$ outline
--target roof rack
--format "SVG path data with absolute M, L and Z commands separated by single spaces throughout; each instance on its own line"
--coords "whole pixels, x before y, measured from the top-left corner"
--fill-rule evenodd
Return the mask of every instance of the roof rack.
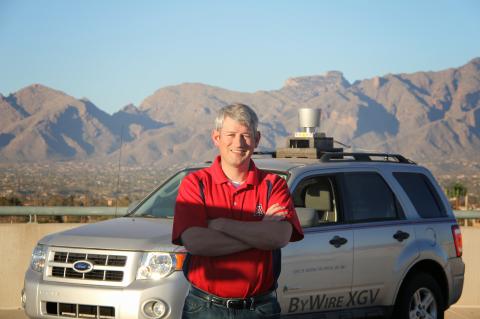
M 320 159 L 321 162 L 357 162 L 392 162 L 406 164 L 416 164 L 415 162 L 399 154 L 379 153 L 355 153 L 333 152 L 324 152 Z

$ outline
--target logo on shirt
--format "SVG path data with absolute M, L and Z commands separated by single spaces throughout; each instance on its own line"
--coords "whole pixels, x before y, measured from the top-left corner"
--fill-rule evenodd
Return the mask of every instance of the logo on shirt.
M 254 216 L 264 216 L 265 214 L 265 213 L 261 204 L 262 203 L 258 203 L 256 207 L 256 212 L 255 210 Z

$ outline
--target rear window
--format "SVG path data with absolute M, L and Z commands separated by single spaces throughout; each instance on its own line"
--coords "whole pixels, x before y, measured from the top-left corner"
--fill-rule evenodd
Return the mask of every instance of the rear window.
M 398 172 L 393 174 L 394 176 L 400 184 L 414 206 L 418 214 L 423 218 L 438 218 L 447 216 L 446 209 L 442 204 L 439 196 L 435 189 L 429 180 L 425 175 L 418 173 L 410 173 Z
M 403 217 L 403 213 L 399 204 L 394 195 L 384 180 L 379 174 L 371 172 L 359 172 L 357 173 L 347 173 L 343 174 L 343 186 L 345 198 L 345 204 L 349 218 L 353 222 L 362 222 L 398 219 Z

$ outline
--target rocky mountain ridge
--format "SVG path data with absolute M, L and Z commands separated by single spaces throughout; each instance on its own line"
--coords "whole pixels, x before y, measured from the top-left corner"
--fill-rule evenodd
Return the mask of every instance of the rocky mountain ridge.
M 216 111 L 225 104 L 240 102 L 251 105 L 259 115 L 262 134 L 261 150 L 271 150 L 284 145 L 286 137 L 297 129 L 297 110 L 301 107 L 321 108 L 322 112 L 321 130 L 339 141 L 352 146 L 351 150 L 365 150 L 383 152 L 399 152 L 418 162 L 446 170 L 478 171 L 480 154 L 480 57 L 460 67 L 436 72 L 418 72 L 410 74 L 391 74 L 349 83 L 339 71 L 329 71 L 325 75 L 297 77 L 286 80 L 284 86 L 277 90 L 249 93 L 237 92 L 198 83 L 186 83 L 159 89 L 137 106 L 129 105 L 112 115 L 106 113 L 87 99 L 76 99 L 62 92 L 37 84 L 32 85 L 7 96 L 0 95 L 0 162 L 32 162 L 58 160 L 118 161 L 121 143 L 121 158 L 127 164 L 166 166 L 175 163 L 209 160 L 216 152 L 210 140 L 210 133 Z

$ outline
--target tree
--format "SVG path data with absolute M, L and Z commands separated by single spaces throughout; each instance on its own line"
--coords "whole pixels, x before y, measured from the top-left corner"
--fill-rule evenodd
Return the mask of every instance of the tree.
M 449 186 L 446 191 L 449 198 L 455 198 L 454 210 L 455 209 L 459 209 L 460 205 L 460 197 L 464 197 L 466 196 L 468 191 L 466 187 L 462 184 L 459 182 L 455 182 L 454 184 Z
M 19 198 L 15 196 L 11 197 L 0 197 L 0 206 L 22 206 L 23 204 L 20 198 Z
M 464 185 L 459 182 L 455 182 L 455 183 L 449 186 L 446 191 L 449 198 L 455 197 L 457 198 L 466 196 L 468 190 Z

